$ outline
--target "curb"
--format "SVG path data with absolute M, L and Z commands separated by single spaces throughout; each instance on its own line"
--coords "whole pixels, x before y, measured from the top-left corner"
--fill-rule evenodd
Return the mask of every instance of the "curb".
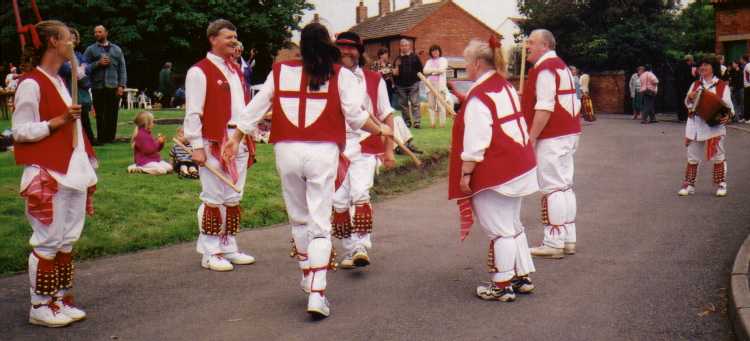
M 748 270 L 750 267 L 750 234 L 745 240 L 736 255 L 731 274 L 730 281 L 730 300 L 729 314 L 735 334 L 737 340 L 746 341 L 750 341 L 750 286 L 748 282 Z

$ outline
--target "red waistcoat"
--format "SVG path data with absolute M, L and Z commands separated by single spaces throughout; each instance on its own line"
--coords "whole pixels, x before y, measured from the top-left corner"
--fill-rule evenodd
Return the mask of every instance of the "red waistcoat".
M 379 84 L 380 86 L 381 77 L 378 72 L 363 69 L 364 72 L 368 96 L 371 102 L 375 118 L 380 116 L 378 105 Z M 377 155 L 385 153 L 385 145 L 383 136 L 372 135 L 360 142 L 362 153 Z
M 43 168 L 66 174 L 74 150 L 72 144 L 75 121 L 70 121 L 57 129 L 45 138 L 36 142 L 24 143 L 14 141 L 14 154 L 17 165 L 37 165 Z M 48 77 L 39 70 L 35 69 L 22 79 L 22 81 L 33 80 L 38 84 L 40 91 L 39 109 L 40 121 L 48 121 L 67 112 L 68 106 L 58 92 L 55 86 Z M 83 134 L 84 147 L 90 158 L 96 156 L 87 136 Z
M 227 125 L 231 119 L 232 113 L 231 91 L 229 82 L 219 68 L 207 58 L 205 58 L 194 65 L 202 70 L 206 78 L 206 88 L 203 112 L 201 117 L 202 127 L 202 134 L 205 139 L 216 142 L 221 142 L 227 130 Z M 248 103 L 249 95 L 243 84 L 244 99 L 244 103 Z M 236 73 L 241 74 L 240 70 L 235 67 Z
M 271 143 L 286 141 L 331 142 L 336 143 L 340 150 L 344 150 L 346 139 L 346 128 L 344 115 L 341 108 L 338 85 L 339 65 L 335 65 L 333 74 L 329 80 L 327 92 L 309 92 L 308 86 L 309 76 L 303 71 L 299 90 L 289 91 L 281 91 L 280 86 L 281 65 L 286 65 L 292 67 L 302 67 L 302 61 L 296 60 L 274 63 L 273 70 L 275 93 L 272 105 L 272 125 L 269 139 Z M 307 99 L 326 99 L 326 105 L 318 118 L 305 128 L 305 116 Z M 298 117 L 297 125 L 293 124 L 285 114 L 281 105 L 281 98 L 299 98 Z
M 523 89 L 522 104 L 523 112 L 529 128 L 531 131 L 535 112 L 535 106 L 537 101 L 536 92 L 536 84 L 539 73 L 544 70 L 549 70 L 555 76 L 556 92 L 554 109 L 547 124 L 538 137 L 538 139 L 544 139 L 580 133 L 581 129 L 579 117 L 580 107 L 576 108 L 575 101 L 575 96 L 572 96 L 574 114 L 569 113 L 560 103 L 560 95 L 576 94 L 576 91 L 571 78 L 571 89 L 567 90 L 560 90 L 560 85 L 561 79 L 557 71 L 562 69 L 567 71 L 568 67 L 560 57 L 553 57 L 544 61 L 530 70 L 528 79 Z
M 504 95 L 509 96 L 513 86 L 500 75 L 496 73 L 478 85 L 467 94 L 467 100 L 463 102 L 461 109 L 454 121 L 449 171 L 449 199 L 458 199 L 471 196 L 485 189 L 501 185 L 522 175 L 536 167 L 536 162 L 533 148 L 528 142 L 528 133 L 522 123 L 523 115 L 511 97 L 510 102 L 513 107 L 513 113 L 499 119 L 495 102 L 486 93 L 497 93 L 505 89 Z M 466 111 L 467 103 L 474 98 L 478 99 L 491 110 L 492 122 L 492 138 L 490 144 L 484 153 L 484 160 L 477 163 L 472 175 L 470 186 L 472 190 L 471 194 L 463 193 L 460 189 L 460 182 L 462 175 L 462 161 L 461 156 L 465 131 L 464 116 L 473 114 Z M 510 129 L 519 129 L 521 141 L 517 141 L 504 132 Z

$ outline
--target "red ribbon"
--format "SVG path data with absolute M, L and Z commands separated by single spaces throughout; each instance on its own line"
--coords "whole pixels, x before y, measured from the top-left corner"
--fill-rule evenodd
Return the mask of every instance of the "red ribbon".
M 221 143 L 210 143 L 210 150 L 213 157 L 219 160 L 221 167 L 222 171 L 229 175 L 232 181 L 236 184 L 239 178 L 239 175 L 236 164 L 233 160 L 227 163 L 221 156 L 221 150 L 223 146 L 227 143 L 227 139 L 225 135 Z
M 28 213 L 45 225 L 50 225 L 53 221 L 53 199 L 58 190 L 58 184 L 50 174 L 42 168 L 39 173 L 35 176 L 31 182 L 21 194 L 22 197 L 26 198 Z
M 495 34 L 491 35 L 488 41 L 489 46 L 493 49 L 497 49 L 501 48 L 501 44 L 499 40 L 497 38 Z
M 18 33 L 28 33 L 30 34 L 32 43 L 35 48 L 39 48 L 42 44 L 37 31 L 35 27 L 35 25 L 29 24 L 27 24 L 18 29 Z
M 471 198 L 465 198 L 457 200 L 457 205 L 459 206 L 460 222 L 460 240 L 462 241 L 469 235 L 471 227 L 474 222 L 473 215 L 473 211 L 472 207 Z
M 706 160 L 710 160 L 715 156 L 718 151 L 719 142 L 721 138 L 721 136 L 717 136 L 709 139 L 706 142 Z

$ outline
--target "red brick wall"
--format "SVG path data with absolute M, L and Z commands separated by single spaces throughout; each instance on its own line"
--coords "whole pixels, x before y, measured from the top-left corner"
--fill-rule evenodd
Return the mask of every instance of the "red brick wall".
M 620 114 L 625 113 L 624 102 L 626 94 L 625 81 L 625 74 L 621 71 L 615 71 L 613 72 L 606 72 L 598 74 L 591 74 L 589 85 L 594 109 L 596 113 L 613 113 Z M 519 90 L 519 78 L 516 76 L 509 79 L 515 88 Z
M 472 38 L 476 38 L 487 39 L 494 32 L 475 18 L 451 2 L 432 13 L 433 14 L 403 35 L 416 37 L 415 53 L 423 51 L 426 59 L 429 48 L 432 44 L 437 44 L 441 46 L 444 56 L 453 56 L 458 57 L 462 56 L 464 48 Z
M 715 29 L 716 41 L 715 45 L 716 53 L 723 54 L 723 44 L 719 40 L 719 36 L 729 35 L 750 34 L 750 6 L 746 5 L 732 5 L 734 6 L 716 8 L 715 13 L 716 31 Z M 750 40 L 747 40 L 748 46 L 748 50 L 750 50 Z

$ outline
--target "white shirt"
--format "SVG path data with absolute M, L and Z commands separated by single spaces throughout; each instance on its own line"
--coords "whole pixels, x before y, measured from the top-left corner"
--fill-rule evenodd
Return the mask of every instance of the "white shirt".
M 703 141 L 714 137 L 726 135 L 726 128 L 724 124 L 720 124 L 713 127 L 709 126 L 698 114 L 688 118 L 686 125 L 685 137 L 691 140 L 698 141 Z M 703 87 L 708 91 L 715 94 L 717 90 L 717 86 L 713 86 L 720 80 L 714 76 L 712 80 L 708 81 L 701 79 Z M 728 84 L 722 96 L 722 100 L 727 107 L 734 113 L 734 109 L 731 100 L 731 93 Z M 685 105 L 689 108 L 693 107 L 693 101 L 689 100 L 686 94 L 685 101 Z M 688 96 L 693 89 L 693 85 L 692 83 L 688 90 Z
M 484 158 L 484 153 L 492 141 L 493 127 L 492 111 L 480 100 L 472 97 L 467 104 L 463 118 L 465 126 L 464 130 L 462 160 L 467 161 L 482 162 Z M 525 196 L 538 191 L 537 171 L 535 166 L 533 169 L 507 182 L 489 189 L 504 195 L 512 197 Z M 517 110 L 521 110 L 520 101 L 516 91 L 511 85 L 509 94 L 505 89 L 498 93 L 490 93 L 486 94 L 495 102 L 497 114 L 500 118 L 514 114 L 513 102 Z M 519 121 L 514 120 L 503 123 L 501 127 L 503 133 L 522 144 L 528 144 L 528 129 L 525 121 L 522 117 Z M 479 77 L 472 87 L 469 92 L 495 74 L 495 71 L 489 70 Z
M 354 131 L 347 123 L 346 132 L 347 139 L 344 153 L 346 157 L 351 159 L 360 154 L 361 151 L 360 142 L 369 137 L 370 133 L 360 129 Z M 382 122 L 394 111 L 390 104 L 386 85 L 385 81 L 381 78 L 378 87 L 377 103 L 379 115 L 377 116 L 378 120 Z M 357 78 L 364 92 L 363 109 L 370 113 L 374 113 L 372 106 L 372 102 L 367 91 L 367 85 L 364 71 L 358 66 L 353 73 Z
M 193 66 L 188 71 L 185 82 L 185 93 L 186 99 L 185 108 L 186 112 L 184 122 L 184 131 L 185 135 L 192 147 L 196 149 L 204 147 L 201 117 L 203 115 L 206 93 L 206 76 L 199 67 Z M 229 83 L 231 96 L 231 117 L 228 124 L 236 124 L 240 113 L 245 105 L 244 89 L 239 74 L 231 71 L 224 59 L 210 52 L 206 56 L 208 60 L 214 64 L 222 73 Z
M 744 66 L 743 73 L 743 84 L 745 88 L 746 88 L 750 87 L 750 62 L 749 62 Z
M 41 96 L 39 84 L 32 79 L 27 79 L 20 84 L 15 95 L 15 111 L 12 118 L 12 133 L 16 142 L 27 143 L 40 141 L 50 135 L 49 121 L 40 121 L 39 103 Z M 73 189 L 84 192 L 91 186 L 97 184 L 97 177 L 95 172 L 96 162 L 93 158 L 90 161 L 85 149 L 82 127 L 80 120 L 76 120 L 75 125 L 78 141 L 72 154 L 68 169 L 65 174 L 50 170 L 48 171 L 58 184 Z M 72 99 L 62 79 L 58 76 L 51 76 L 37 66 L 39 71 L 51 80 L 59 94 L 67 106 L 72 105 Z M 25 166 L 22 178 L 20 192 L 24 190 L 39 173 L 41 168 L 36 165 Z
M 359 129 L 365 124 L 370 116 L 363 106 L 366 92 L 356 76 L 349 69 L 341 68 L 338 75 L 338 90 L 341 109 L 348 126 L 355 130 Z M 237 121 L 238 129 L 247 135 L 257 128 L 257 124 L 271 107 L 275 92 L 275 83 L 272 71 L 249 104 L 242 110 Z M 279 76 L 280 82 L 279 89 L 286 91 L 299 91 L 303 68 L 302 66 L 291 66 L 283 64 Z M 327 103 L 327 99 L 314 99 L 308 98 L 307 100 L 304 125 L 308 126 L 316 121 Z M 298 122 L 299 98 L 280 98 L 282 113 L 273 113 L 286 115 L 288 120 L 295 126 Z M 322 92 L 328 92 L 328 81 L 318 90 Z
M 438 90 L 442 91 L 447 89 L 447 80 L 446 75 L 448 67 L 448 60 L 443 57 L 436 58 L 431 58 L 426 61 L 423 69 L 423 73 L 427 76 L 430 81 Z M 438 73 L 438 75 L 431 75 L 434 73 Z

